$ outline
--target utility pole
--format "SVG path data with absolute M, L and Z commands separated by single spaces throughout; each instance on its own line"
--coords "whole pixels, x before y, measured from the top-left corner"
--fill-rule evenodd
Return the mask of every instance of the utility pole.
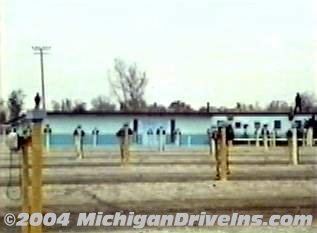
M 34 54 L 38 54 L 40 55 L 41 71 L 41 77 L 42 95 L 42 107 L 45 112 L 46 110 L 45 94 L 45 90 L 44 73 L 43 55 L 44 54 L 48 54 L 43 51 L 49 50 L 52 47 L 46 46 L 34 46 L 31 48 L 35 51 L 39 51 L 34 53 Z

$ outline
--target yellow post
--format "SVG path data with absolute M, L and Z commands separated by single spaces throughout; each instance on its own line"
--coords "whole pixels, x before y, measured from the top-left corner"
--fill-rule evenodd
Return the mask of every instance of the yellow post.
M 26 144 L 22 145 L 22 179 L 21 183 L 22 189 L 21 187 L 22 195 L 22 213 L 30 213 L 29 196 L 29 170 L 28 151 L 28 146 L 29 145 Z M 29 233 L 30 231 L 30 226 L 28 225 L 22 227 L 22 233 Z
M 31 213 L 42 213 L 42 155 L 43 151 L 42 144 L 42 131 L 41 120 L 36 120 L 38 121 L 34 121 L 32 133 L 32 188 L 31 209 Z M 42 233 L 42 225 L 38 226 L 31 226 L 31 233 Z

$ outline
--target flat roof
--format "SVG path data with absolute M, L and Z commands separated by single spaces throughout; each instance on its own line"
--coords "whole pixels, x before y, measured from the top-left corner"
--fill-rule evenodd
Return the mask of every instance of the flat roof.
M 52 111 L 48 111 L 47 114 L 49 116 L 99 116 L 97 117 L 106 116 L 168 116 L 180 116 L 201 117 L 224 116 L 278 116 L 282 115 L 287 116 L 291 113 L 289 112 L 279 112 L 257 111 L 252 112 L 250 111 L 240 112 L 236 111 L 220 112 L 201 112 L 197 111 L 191 112 L 160 112 L 130 111 L 100 111 L 72 112 Z M 14 119 L 9 120 L 3 124 L 11 124 L 22 120 L 23 121 L 26 115 L 23 114 L 18 117 Z M 296 113 L 297 116 L 311 116 L 316 115 L 317 117 L 317 112 L 303 112 L 301 113 Z
M 253 116 L 257 116 L 262 115 L 260 116 L 281 115 L 289 115 L 291 112 L 274 112 L 262 111 L 258 111 L 250 112 L 252 111 L 242 112 L 235 111 L 221 112 L 197 112 L 199 111 L 191 112 L 158 112 L 126 111 L 113 111 L 105 112 L 107 111 L 101 112 L 92 111 L 82 112 L 68 112 L 52 111 L 48 111 L 46 115 L 53 116 L 58 116 L 62 115 L 69 116 L 87 116 L 85 115 L 94 116 L 128 116 L 132 115 L 143 116 L 189 116 L 208 117 L 220 115 L 229 115 L 235 116 L 239 115 L 246 116 L 244 115 Z M 303 112 L 301 113 L 296 113 L 296 115 L 300 115 L 307 116 L 317 115 L 317 112 Z

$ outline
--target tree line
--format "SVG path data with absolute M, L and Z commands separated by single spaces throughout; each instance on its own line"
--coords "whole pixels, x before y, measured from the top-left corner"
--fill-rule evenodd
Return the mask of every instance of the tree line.
M 237 111 L 261 111 L 282 112 L 289 111 L 293 107 L 285 101 L 277 100 L 272 100 L 265 108 L 261 108 L 258 103 L 252 104 L 237 102 L 235 106 L 231 108 L 227 107 L 218 107 L 207 104 L 195 110 L 191 105 L 180 100 L 176 100 L 172 102 L 167 106 L 157 103 L 147 103 L 145 99 L 145 93 L 148 80 L 146 72 L 140 70 L 136 64 L 128 64 L 120 59 L 115 59 L 113 73 L 107 77 L 110 85 L 111 96 L 115 98 L 115 102 L 112 102 L 109 97 L 103 95 L 99 95 L 90 100 L 91 107 L 85 102 L 81 100 L 73 100 L 66 98 L 59 101 L 55 100 L 51 101 L 51 110 L 59 112 L 73 112 L 78 113 L 90 111 L 100 112 L 119 111 L 133 111 L 156 112 L 224 112 Z M 11 91 L 6 102 L 0 99 L 0 123 L 10 119 L 17 118 L 23 110 L 26 96 L 22 89 Z M 317 100 L 315 95 L 310 93 L 301 93 L 302 103 L 302 110 L 305 112 L 317 112 Z

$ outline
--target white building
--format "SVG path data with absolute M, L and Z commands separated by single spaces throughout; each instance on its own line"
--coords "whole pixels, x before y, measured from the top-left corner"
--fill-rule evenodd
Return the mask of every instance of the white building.
M 209 127 L 216 127 L 223 123 L 232 124 L 236 138 L 247 137 L 252 138 L 255 134 L 256 129 L 267 125 L 269 131 L 275 130 L 278 137 L 285 137 L 286 132 L 295 124 L 301 129 L 305 122 L 316 114 L 310 113 L 303 113 L 297 114 L 291 120 L 288 112 L 275 113 L 271 112 L 229 112 L 223 113 L 217 112 L 213 113 L 201 112 L 182 113 L 166 112 L 105 112 L 101 113 L 89 112 L 80 113 L 64 112 L 48 112 L 44 124 L 48 124 L 52 130 L 51 143 L 54 146 L 70 146 L 73 142 L 72 133 L 77 126 L 81 125 L 86 134 L 86 144 L 92 144 L 92 132 L 96 127 L 99 131 L 98 140 L 98 146 L 103 146 L 117 144 L 117 140 L 115 134 L 124 123 L 128 123 L 137 136 L 136 144 L 145 145 L 149 144 L 150 137 L 155 137 L 156 130 L 162 126 L 166 132 L 166 139 L 168 144 L 173 142 L 172 132 L 178 128 L 181 132 L 181 145 L 202 145 L 208 143 L 206 131 Z M 151 130 L 154 136 L 148 135 Z
M 81 113 L 64 112 L 48 112 L 43 125 L 48 125 L 51 129 L 49 144 L 53 147 L 70 147 L 74 145 L 73 132 L 79 124 L 86 133 L 84 141 L 86 145 L 103 146 L 115 145 L 119 143 L 116 137 L 116 132 L 121 128 L 124 123 L 128 123 L 134 132 L 134 138 L 135 144 L 142 146 L 155 146 L 157 142 L 156 130 L 162 126 L 166 133 L 166 143 L 169 145 L 174 145 L 176 136 L 171 133 L 178 129 L 181 133 L 179 145 L 184 146 L 208 145 L 207 129 L 211 127 L 215 129 L 224 123 L 233 125 L 236 140 L 240 142 L 247 138 L 255 138 L 256 130 L 260 130 L 266 125 L 270 132 L 274 131 L 278 138 L 286 138 L 286 133 L 292 126 L 296 125 L 299 129 L 303 129 L 304 123 L 317 113 L 303 113 L 297 114 L 292 118 L 288 112 L 209 112 L 191 112 L 187 113 L 175 112 L 88 112 Z M 19 125 L 19 131 L 21 132 L 27 127 L 28 123 L 24 115 L 19 118 L 8 123 Z M 97 129 L 99 134 L 95 137 L 92 132 Z

